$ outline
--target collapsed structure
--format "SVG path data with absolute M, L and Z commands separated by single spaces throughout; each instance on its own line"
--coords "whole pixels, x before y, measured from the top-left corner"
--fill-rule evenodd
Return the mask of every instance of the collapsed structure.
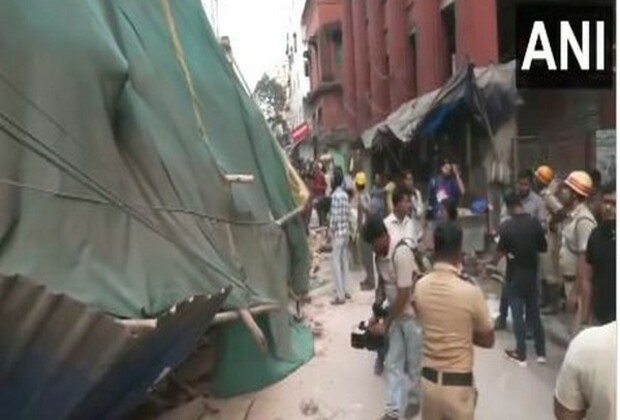
M 271 313 L 261 324 L 271 344 L 271 357 L 289 363 L 291 370 L 309 357 L 312 349 L 294 350 L 285 302 L 308 291 L 308 246 L 298 214 L 308 194 L 271 135 L 258 108 L 242 86 L 213 33 L 198 0 L 179 2 L 164 0 L 154 2 L 89 0 L 83 2 L 3 1 L 0 10 L 4 22 L 0 29 L 0 228 L 0 275 L 20 275 L 15 284 L 45 286 L 36 293 L 64 297 L 115 319 L 154 319 L 194 296 L 212 295 L 210 302 L 224 310 L 236 311 L 267 304 L 283 308 Z M 42 411 L 58 377 L 45 379 L 20 368 L 19 359 L 4 346 L 0 348 L 0 376 L 11 375 L 23 398 L 23 404 L 5 404 L 17 388 L 0 388 L 0 407 L 12 407 L 11 418 L 26 418 Z M 54 352 L 50 347 L 26 351 L 47 328 L 56 328 L 52 334 L 63 334 L 53 314 L 57 298 L 48 301 L 47 316 L 32 316 L 28 322 L 0 329 L 1 343 L 10 343 L 20 336 L 23 350 L 44 371 Z M 72 406 L 46 412 L 48 418 L 68 418 L 74 415 L 101 416 L 110 408 L 92 403 L 93 411 L 73 411 L 80 401 L 72 401 Z M 35 297 L 18 307 L 0 306 L 4 318 L 36 310 Z M 214 316 L 214 311 L 194 311 L 203 321 L 193 322 L 194 342 Z M 159 345 L 180 346 L 171 333 Z M 144 379 L 137 393 L 144 396 L 152 383 Z M 147 378 L 155 379 L 162 371 L 156 362 Z M 68 332 L 80 319 L 63 317 Z M 63 355 L 80 365 L 80 351 Z M 88 351 L 104 352 L 113 341 Z M 192 339 L 184 338 L 185 354 L 190 351 Z

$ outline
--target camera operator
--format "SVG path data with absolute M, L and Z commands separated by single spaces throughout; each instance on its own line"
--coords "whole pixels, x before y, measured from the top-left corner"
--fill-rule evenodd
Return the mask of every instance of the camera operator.
M 414 254 L 415 248 L 415 241 L 410 235 L 411 196 L 406 188 L 397 187 L 393 194 L 394 212 L 384 220 L 374 217 L 367 222 L 364 228 L 364 240 L 372 244 L 374 252 L 378 257 L 377 269 L 384 284 L 386 296 L 390 307 L 388 316 L 384 323 L 388 336 L 388 351 L 385 362 L 387 373 L 387 397 L 385 419 L 412 418 L 420 411 L 420 373 L 421 339 L 412 304 L 412 292 L 415 280 L 420 271 Z M 405 373 L 413 383 L 413 388 L 408 389 Z

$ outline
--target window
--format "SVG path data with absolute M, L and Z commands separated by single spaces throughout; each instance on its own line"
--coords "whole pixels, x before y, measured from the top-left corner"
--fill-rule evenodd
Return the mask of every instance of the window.
M 417 87 L 417 61 L 418 63 L 417 56 L 417 36 L 415 32 L 412 32 L 409 37 L 409 43 L 411 51 L 412 60 L 413 82 L 413 94 L 417 96 L 418 92 Z
M 498 34 L 499 62 L 508 62 L 515 58 L 516 54 L 516 31 L 515 27 L 516 17 L 516 5 L 514 1 L 501 2 L 497 1 L 497 22 Z
M 445 52 L 446 56 L 446 61 L 448 64 L 448 78 L 454 73 L 455 69 L 456 38 L 455 9 L 454 2 L 444 8 L 441 13 L 443 26 L 447 47 Z
M 342 60 L 342 32 L 340 31 L 335 31 L 333 34 L 334 56 L 334 60 L 336 68 L 337 69 L 341 68 Z

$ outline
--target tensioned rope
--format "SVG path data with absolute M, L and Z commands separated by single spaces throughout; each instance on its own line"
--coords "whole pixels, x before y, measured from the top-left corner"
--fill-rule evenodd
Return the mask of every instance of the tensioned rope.
M 116 206 L 125 213 L 165 240 L 173 244 L 189 256 L 208 267 L 241 288 L 248 288 L 249 286 L 236 277 L 229 274 L 198 254 L 190 247 L 169 235 L 157 226 L 147 217 L 127 203 L 111 191 L 102 185 L 64 158 L 27 130 L 22 127 L 1 111 L 0 116 L 4 123 L 0 122 L 0 130 L 23 147 L 39 156 L 86 187 Z

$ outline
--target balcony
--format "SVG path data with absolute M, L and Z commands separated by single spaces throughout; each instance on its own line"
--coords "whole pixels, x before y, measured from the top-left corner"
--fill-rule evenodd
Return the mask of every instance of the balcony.
M 325 94 L 332 93 L 342 93 L 342 84 L 338 81 L 331 78 L 325 78 L 316 87 L 309 92 L 305 99 L 305 100 L 309 105 L 313 105 L 320 96 Z

